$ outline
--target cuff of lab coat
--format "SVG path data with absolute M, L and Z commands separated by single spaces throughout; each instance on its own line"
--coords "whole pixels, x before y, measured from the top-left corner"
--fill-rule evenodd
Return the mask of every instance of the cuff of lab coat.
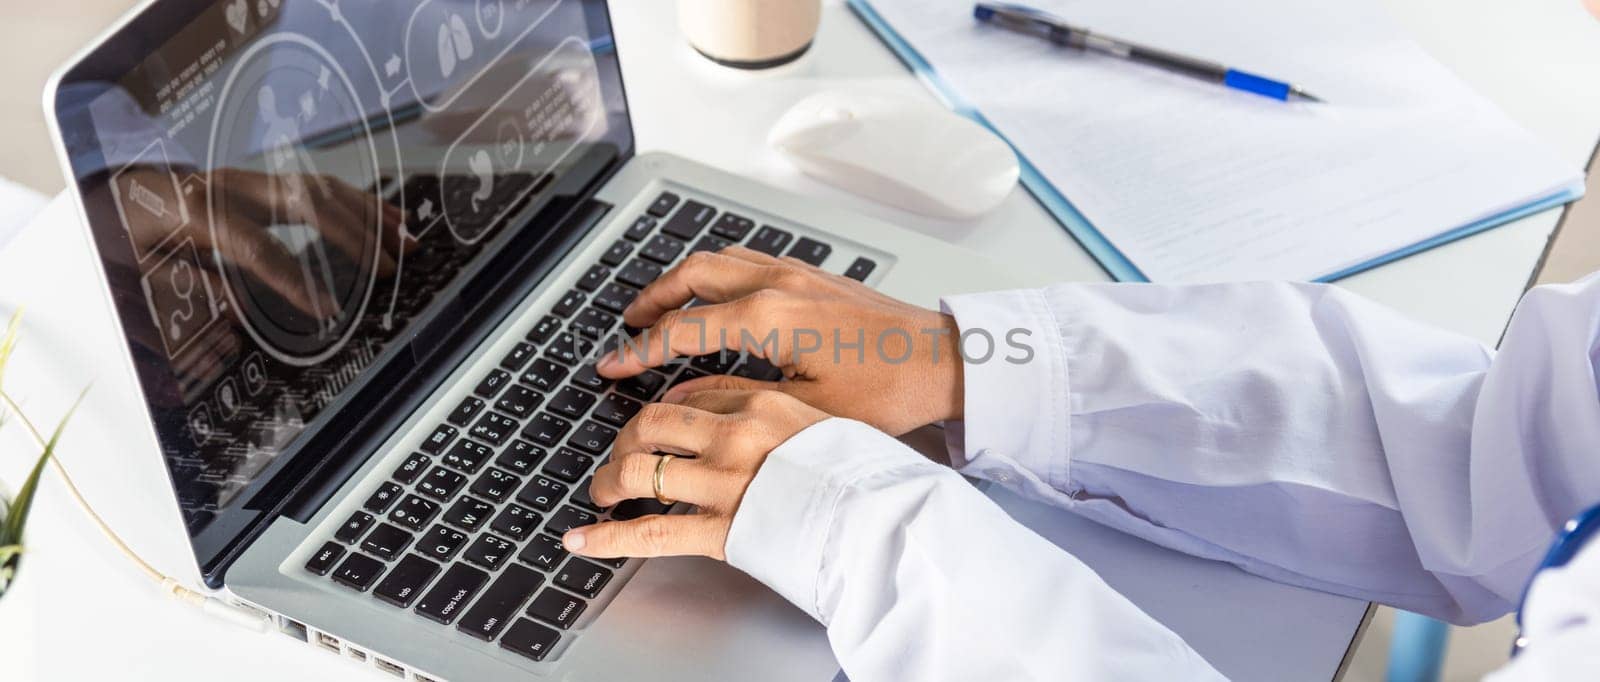
M 729 564 L 751 575 L 825 625 L 827 621 L 818 604 L 818 582 L 824 567 L 824 552 L 839 497 L 855 480 L 906 462 L 892 455 L 898 450 L 911 453 L 897 441 L 863 423 L 834 417 L 803 430 L 771 452 L 746 491 L 730 529 L 725 551 Z
M 964 422 L 947 424 L 947 444 L 953 465 L 966 473 L 992 479 L 985 462 L 1012 460 L 1055 489 L 1066 490 L 1069 466 L 1070 421 L 1066 356 L 1059 325 L 1041 290 L 1020 290 L 948 297 L 942 301 L 943 310 L 954 316 L 963 338 L 964 392 Z M 985 358 L 989 338 L 993 340 L 994 353 Z

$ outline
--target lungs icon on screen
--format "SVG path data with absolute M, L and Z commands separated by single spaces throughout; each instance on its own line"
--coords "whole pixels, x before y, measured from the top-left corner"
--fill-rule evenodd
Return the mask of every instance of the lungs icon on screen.
M 452 14 L 446 23 L 441 23 L 438 30 L 438 49 L 441 72 L 446 79 L 453 76 L 459 63 L 470 59 L 474 53 L 474 41 L 465 21 L 459 14 Z

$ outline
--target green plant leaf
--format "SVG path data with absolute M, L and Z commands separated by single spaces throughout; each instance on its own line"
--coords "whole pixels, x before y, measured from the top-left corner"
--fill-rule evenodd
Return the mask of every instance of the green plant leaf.
M 22 309 L 17 309 L 10 318 L 3 336 L 0 336 L 0 379 L 3 379 L 5 369 L 9 358 L 17 344 L 20 334 L 22 315 Z
M 89 388 L 85 388 L 59 422 L 36 463 L 12 502 L 9 515 L 0 526 L 0 545 L 20 544 L 23 530 L 30 511 L 33 498 L 45 467 L 51 457 L 68 422 L 87 394 Z

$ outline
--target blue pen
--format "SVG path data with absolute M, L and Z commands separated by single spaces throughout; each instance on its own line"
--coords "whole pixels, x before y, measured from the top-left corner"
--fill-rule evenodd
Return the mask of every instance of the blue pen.
M 1221 84 L 1228 87 L 1283 101 L 1298 100 L 1317 102 L 1321 100 L 1293 84 L 1230 68 L 1222 64 L 1186 56 L 1093 33 L 1087 29 L 1071 25 L 1049 13 L 1019 5 L 979 3 L 974 8 L 975 19 L 1046 39 L 1060 46 L 1093 52 L 1158 67 L 1183 75 Z

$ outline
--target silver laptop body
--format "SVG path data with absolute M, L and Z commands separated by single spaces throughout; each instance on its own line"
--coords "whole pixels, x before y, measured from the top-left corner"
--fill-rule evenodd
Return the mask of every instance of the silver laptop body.
M 824 205 L 668 154 L 635 154 L 606 3 L 598 1 L 152 0 L 57 75 L 45 99 L 152 417 L 145 444 L 163 454 L 206 582 L 271 617 L 280 632 L 396 678 L 435 682 L 552 678 L 580 680 L 832 680 L 839 671 L 820 626 L 748 576 L 717 562 L 690 557 L 585 563 L 549 545 L 564 526 L 623 514 L 586 505 L 585 482 L 629 410 L 696 371 L 771 376 L 749 357 L 672 366 L 652 382 L 606 384 L 582 372 L 595 344 L 622 334 L 617 313 L 629 295 L 690 252 L 733 244 L 796 257 L 929 307 L 943 294 L 997 287 L 1010 276 L 972 254 L 897 227 Z M 333 222 L 312 210 L 342 191 L 359 235 L 330 236 Z M 385 233 L 382 204 L 404 208 L 404 233 Z M 277 269 L 249 260 L 264 249 L 279 257 Z

